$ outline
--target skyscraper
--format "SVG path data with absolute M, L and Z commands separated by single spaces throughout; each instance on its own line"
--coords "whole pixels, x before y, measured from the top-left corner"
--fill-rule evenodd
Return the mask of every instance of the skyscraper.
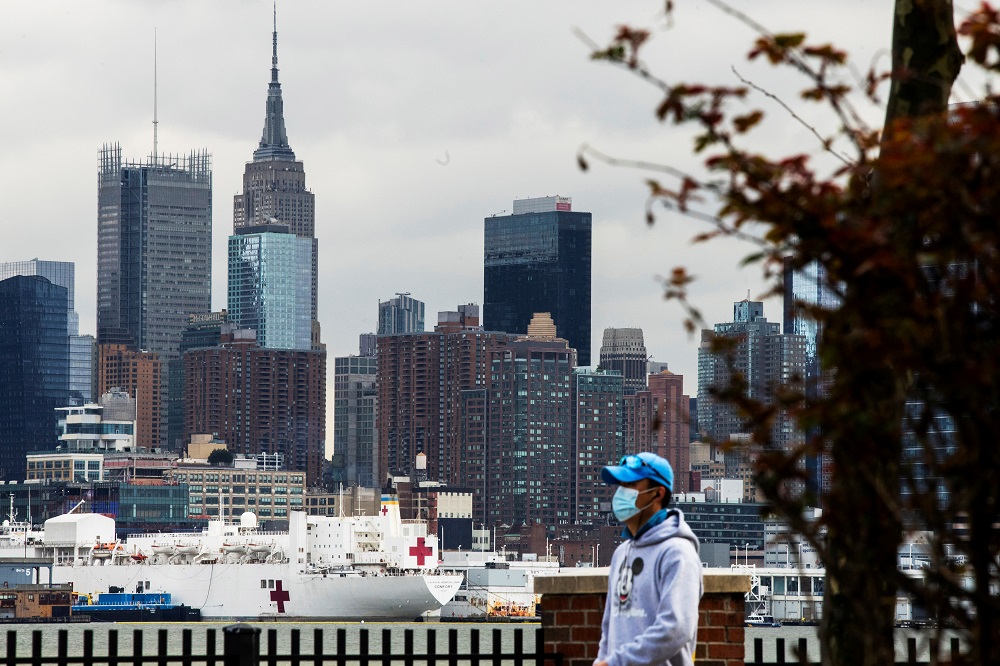
M 766 320 L 762 302 L 746 300 L 734 303 L 734 321 L 715 324 L 714 331 L 704 330 L 698 356 L 698 424 L 700 431 L 714 441 L 726 441 L 734 435 L 748 434 L 747 426 L 734 405 L 721 401 L 710 392 L 713 387 L 723 388 L 728 385 L 734 372 L 741 374 L 745 380 L 747 397 L 767 402 L 773 399 L 776 391 L 780 386 L 804 381 L 806 359 L 806 339 L 803 335 L 781 334 L 779 324 Z M 787 450 L 802 441 L 803 436 L 791 418 L 783 411 L 774 418 L 772 433 L 774 445 Z M 715 335 L 734 339 L 736 343 L 729 359 L 712 351 L 711 344 Z
M 572 211 L 571 198 L 556 196 L 513 201 L 513 215 L 487 217 L 484 222 L 484 326 L 491 330 L 523 334 L 535 312 L 550 312 L 560 335 L 575 349 L 580 366 L 591 365 L 591 237 L 592 217 L 590 213 Z
M 254 329 L 257 333 L 257 342 L 261 347 L 279 349 L 310 349 L 312 345 L 311 263 L 314 248 L 311 240 L 291 234 L 287 225 L 270 224 L 237 228 L 235 234 L 229 237 L 228 319 L 239 328 Z
M 573 376 L 573 441 L 571 475 L 573 486 L 572 522 L 595 524 L 602 522 L 610 510 L 610 502 L 614 489 L 603 481 L 601 474 L 602 467 L 611 462 L 617 462 L 624 453 L 623 414 L 624 379 L 619 372 L 603 370 L 595 373 L 581 368 Z
M 144 163 L 123 161 L 119 145 L 105 145 L 100 154 L 98 215 L 97 344 L 125 344 L 130 350 L 154 352 L 161 362 L 164 417 L 168 422 L 170 404 L 180 398 L 179 378 L 171 380 L 170 369 L 178 370 L 180 338 L 191 314 L 209 313 L 211 305 L 212 177 L 210 155 L 205 151 L 193 151 L 187 156 L 153 155 Z M 158 445 L 176 445 L 181 433 L 162 428 Z
M 234 230 L 270 224 L 286 225 L 292 234 L 310 240 L 312 251 L 308 267 L 310 274 L 310 295 L 309 312 L 314 344 L 319 344 L 317 312 L 318 274 L 318 245 L 315 235 L 315 202 L 313 193 L 306 189 L 303 163 L 297 160 L 286 136 L 281 86 L 278 79 L 276 18 L 272 38 L 272 60 L 271 75 L 266 102 L 265 119 L 262 136 L 251 162 L 246 163 L 243 179 L 243 192 L 234 196 Z
M 515 337 L 504 333 L 484 331 L 479 324 L 478 306 L 466 303 L 454 311 L 438 313 L 438 324 L 433 331 L 377 336 L 377 379 L 378 483 L 383 482 L 387 474 L 411 474 L 417 454 L 424 453 L 427 457 L 427 474 L 429 479 L 462 486 L 469 485 L 467 475 L 469 467 L 461 439 L 464 392 L 484 387 L 489 380 L 489 365 L 493 353 Z
M 77 335 L 79 331 L 79 317 L 75 309 L 75 264 L 71 262 L 40 260 L 36 258 L 30 260 L 6 262 L 0 262 L 0 281 L 15 276 L 41 276 L 47 278 L 52 284 L 64 287 L 67 291 L 67 303 L 69 335 Z
M 69 394 L 69 404 L 82 405 L 94 400 L 94 374 L 95 340 L 92 335 L 79 335 L 79 316 L 75 310 L 75 263 L 68 262 L 41 260 L 37 259 L 0 263 L 0 280 L 19 275 L 25 276 L 34 275 L 44 276 L 52 283 L 67 288 L 68 326 L 70 357 Z
M 600 351 L 600 367 L 606 371 L 617 372 L 624 377 L 624 395 L 631 395 L 646 388 L 646 381 L 648 357 L 641 328 L 605 328 L 603 335 L 602 345 Z
M 375 422 L 376 418 L 377 388 L 376 384 L 377 358 L 370 356 L 335 357 L 334 399 L 334 453 L 344 455 L 345 483 L 367 487 L 376 487 L 378 454 Z
M 783 333 L 802 335 L 805 341 L 805 388 L 807 396 L 817 399 L 824 391 L 818 349 L 823 330 L 818 322 L 808 314 L 807 307 L 817 307 L 832 310 L 839 306 L 839 299 L 827 283 L 825 268 L 816 262 L 812 262 L 799 271 L 794 270 L 790 260 L 786 259 L 783 276 Z M 810 480 L 816 490 L 828 488 L 831 470 L 827 456 L 821 453 L 807 458 L 806 463 Z
M 394 298 L 379 302 L 378 322 L 377 335 L 389 335 L 419 332 L 423 332 L 425 325 L 425 304 L 421 301 L 412 298 L 409 293 L 397 293 Z
M 626 445 L 628 452 L 651 451 L 670 461 L 675 473 L 673 493 L 690 492 L 689 482 L 690 462 L 689 411 L 690 398 L 683 393 L 683 376 L 666 370 L 648 377 L 648 388 L 626 397 L 628 420 L 626 426 Z
M 528 333 L 494 354 L 491 366 L 486 419 L 487 429 L 487 518 L 489 522 L 516 525 L 540 522 L 549 526 L 571 521 L 576 508 L 573 484 L 575 465 L 573 449 L 576 438 L 574 432 L 573 384 L 576 355 L 565 339 Z
M 97 343 L 116 343 L 158 353 L 167 361 L 177 357 L 181 334 L 190 314 L 210 312 L 211 288 L 212 192 L 210 155 L 204 151 L 195 151 L 186 156 L 151 156 L 146 163 L 123 162 L 120 146 L 105 145 L 100 154 L 98 205 L 98 272 Z
M 69 376 L 68 295 L 66 288 L 52 283 L 43 276 L 13 276 L 0 282 L 0 478 L 7 480 L 24 480 L 26 470 L 25 456 L 28 452 L 50 448 L 56 443 L 57 408 L 67 405 Z

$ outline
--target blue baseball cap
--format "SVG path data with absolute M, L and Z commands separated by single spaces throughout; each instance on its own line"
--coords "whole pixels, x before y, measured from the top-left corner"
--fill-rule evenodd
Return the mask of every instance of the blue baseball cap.
M 667 460 L 651 452 L 642 452 L 637 454 L 624 456 L 617 465 L 605 466 L 602 471 L 602 479 L 609 484 L 616 484 L 633 482 L 646 478 L 666 487 L 672 493 L 673 477 L 673 470 Z

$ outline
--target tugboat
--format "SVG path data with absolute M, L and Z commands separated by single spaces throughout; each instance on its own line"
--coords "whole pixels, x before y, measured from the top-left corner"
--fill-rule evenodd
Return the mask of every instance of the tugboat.
M 201 611 L 182 604 L 173 604 L 170 593 L 136 593 L 110 592 L 99 594 L 96 601 L 86 594 L 73 593 L 73 615 L 88 615 L 92 621 L 111 622 L 197 622 L 201 620 Z

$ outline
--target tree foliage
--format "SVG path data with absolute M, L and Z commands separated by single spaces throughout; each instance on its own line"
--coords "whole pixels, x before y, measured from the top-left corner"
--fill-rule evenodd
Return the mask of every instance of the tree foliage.
M 746 260 L 759 264 L 775 295 L 782 292 L 782 270 L 820 266 L 819 277 L 840 303 L 834 308 L 801 304 L 823 330 L 819 351 L 824 376 L 822 392 L 806 391 L 802 381 L 776 388 L 776 399 L 765 402 L 748 399 L 738 372 L 729 385 L 715 388 L 719 396 L 738 405 L 750 431 L 758 484 L 773 509 L 814 545 L 827 568 L 822 633 L 825 664 L 892 664 L 895 595 L 900 588 L 968 635 L 974 663 L 986 663 L 1000 651 L 1000 596 L 998 592 L 1000 449 L 1000 339 L 1000 97 L 987 89 L 977 103 L 947 106 L 951 87 L 963 64 L 960 36 L 968 64 L 995 73 L 1000 67 L 1000 14 L 987 3 L 955 24 L 950 0 L 899 0 L 894 14 L 892 71 L 853 76 L 847 54 L 830 44 L 812 44 L 804 34 L 775 34 L 718 0 L 709 1 L 757 32 L 746 57 L 794 71 L 805 83 L 794 105 L 743 79 L 731 86 L 668 82 L 641 60 L 650 32 L 623 25 L 607 48 L 596 49 L 592 57 L 623 67 L 663 91 L 654 115 L 664 123 L 696 127 L 693 150 L 703 156 L 703 173 L 612 158 L 585 146 L 578 161 L 585 170 L 593 159 L 657 172 L 648 182 L 647 220 L 652 224 L 661 205 L 708 226 L 694 238 L 702 243 L 721 236 L 742 238 L 753 246 Z M 793 106 L 816 102 L 829 110 L 830 127 L 806 126 L 816 138 L 814 149 L 791 155 L 767 156 L 759 137 L 766 110 L 747 106 L 758 99 L 801 121 Z M 929 533 L 931 564 L 919 582 L 897 569 L 897 552 L 907 531 Z M 799 491 L 804 458 L 823 454 L 832 462 L 830 487 L 817 497 Z M 705 324 L 686 296 L 693 276 L 680 266 L 666 280 L 666 295 L 685 306 L 689 331 Z M 781 411 L 792 413 L 806 436 L 802 445 L 787 451 L 773 443 L 771 424 Z M 879 103 L 887 82 L 889 91 L 883 128 L 868 127 L 855 104 Z M 819 503 L 824 517 L 815 524 L 803 520 L 802 507 Z M 716 340 L 716 352 L 726 354 L 726 340 Z
M 227 465 L 232 464 L 234 457 L 233 453 L 223 447 L 218 449 L 214 449 L 208 456 L 207 462 L 212 465 Z

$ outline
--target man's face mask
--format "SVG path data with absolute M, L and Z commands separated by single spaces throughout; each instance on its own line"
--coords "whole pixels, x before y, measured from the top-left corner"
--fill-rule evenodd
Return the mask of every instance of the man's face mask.
M 652 501 L 642 507 L 637 507 L 637 500 L 639 495 L 655 491 L 655 487 L 640 492 L 636 489 L 623 486 L 619 486 L 614 495 L 612 501 L 612 510 L 617 520 L 621 522 L 625 522 L 652 504 Z

